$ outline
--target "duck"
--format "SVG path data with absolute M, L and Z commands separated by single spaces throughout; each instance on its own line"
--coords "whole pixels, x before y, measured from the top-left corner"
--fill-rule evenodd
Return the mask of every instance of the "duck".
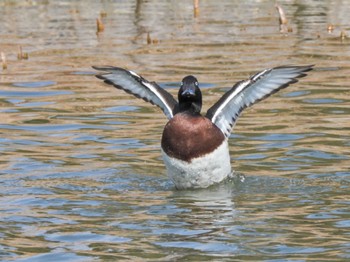
M 185 189 L 206 188 L 233 176 L 228 140 L 234 126 L 243 110 L 296 82 L 301 78 L 306 76 L 308 71 L 312 70 L 314 65 L 298 66 L 288 65 L 269 68 L 257 73 L 244 80 L 237 82 L 215 103 L 209 108 L 205 114 L 201 114 L 202 104 L 202 95 L 197 78 L 192 75 L 185 76 L 182 80 L 177 95 L 177 100 L 171 94 L 156 83 L 147 80 L 133 71 L 118 67 L 110 66 L 93 66 L 94 70 L 103 71 L 95 75 L 106 83 L 133 95 L 159 107 L 168 119 L 163 131 L 161 141 L 161 153 L 169 177 L 177 189 Z

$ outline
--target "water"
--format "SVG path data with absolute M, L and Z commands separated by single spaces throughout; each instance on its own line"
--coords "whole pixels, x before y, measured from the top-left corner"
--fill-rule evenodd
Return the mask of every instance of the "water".
M 192 2 L 186 1 L 21 1 L 0 1 L 0 49 L 7 57 L 7 70 L 0 69 L 0 256 L 1 261 L 124 261 L 238 261 L 242 260 L 261 261 L 346 261 L 350 259 L 350 193 L 349 115 L 350 111 L 349 70 L 350 51 L 348 38 L 340 39 L 341 30 L 349 34 L 349 6 L 346 1 L 307 1 L 302 3 L 290 1 L 282 2 L 293 32 L 280 34 L 274 1 L 200 1 L 199 17 L 194 18 Z M 187 74 L 193 74 L 199 79 L 204 96 L 204 110 L 214 103 L 233 83 L 265 68 L 286 64 L 316 64 L 316 69 L 298 83 L 245 111 L 239 120 L 230 139 L 232 165 L 244 180 L 237 179 L 203 190 L 176 191 L 167 177 L 160 155 L 160 136 L 166 120 L 159 109 L 103 84 L 93 77 L 92 65 L 107 65 L 128 67 L 176 94 L 179 81 Z M 96 20 L 101 14 L 106 31 L 96 34 Z M 17 60 L 18 46 L 28 53 L 29 59 Z M 147 32 L 156 43 L 147 44 Z M 329 24 L 335 25 L 332 32 L 326 31 Z

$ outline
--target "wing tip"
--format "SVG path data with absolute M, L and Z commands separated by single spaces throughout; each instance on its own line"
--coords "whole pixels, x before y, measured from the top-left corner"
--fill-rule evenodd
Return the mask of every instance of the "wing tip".
M 103 74 L 98 74 L 94 76 L 99 79 L 104 80 L 106 79 Z
M 301 71 L 302 75 L 301 73 L 302 76 L 300 77 L 303 77 L 307 75 L 308 74 L 303 74 L 310 71 L 314 69 L 315 64 L 313 64 L 311 65 L 301 66 L 297 67 L 301 69 L 300 73 Z
M 107 75 L 112 74 L 113 74 L 113 71 L 122 71 L 130 73 L 129 71 L 123 68 L 112 66 L 107 65 L 103 66 L 97 66 L 93 65 L 92 68 L 99 71 L 103 71 L 105 73 L 96 74 L 95 77 L 102 80 L 107 84 L 114 85 L 114 83 L 106 77 Z M 118 88 L 121 88 L 119 87 L 115 86 Z
M 95 65 L 91 66 L 93 69 L 100 71 L 107 71 L 112 69 L 115 67 L 106 65 L 104 66 L 93 66 Z
M 118 71 L 122 71 L 131 72 L 128 70 L 120 67 L 110 66 L 111 65 L 98 66 L 92 65 L 91 67 L 96 70 L 100 71 L 104 71 L 112 73 L 113 70 Z
M 91 66 L 94 69 L 99 71 L 103 71 L 107 72 L 112 68 L 114 67 L 110 66 L 93 66 L 95 65 Z M 104 77 L 105 73 L 101 73 L 103 74 L 96 74 L 95 77 L 99 79 L 104 80 L 105 83 L 110 84 L 105 81 L 107 81 L 105 75 Z
M 313 63 L 312 65 L 300 66 L 295 66 L 296 69 L 300 69 L 298 70 L 299 72 L 297 76 L 292 79 L 296 81 L 292 81 L 288 84 L 292 84 L 298 82 L 298 79 L 301 78 L 305 77 L 309 74 L 306 73 L 314 69 L 313 67 L 315 66 Z
M 314 69 L 315 64 L 311 64 L 311 65 L 300 66 L 294 65 L 289 65 L 279 66 L 271 69 L 293 69 L 297 70 L 298 73 L 299 71 L 299 75 L 295 77 L 298 78 L 303 77 L 307 75 L 305 73 L 310 71 Z

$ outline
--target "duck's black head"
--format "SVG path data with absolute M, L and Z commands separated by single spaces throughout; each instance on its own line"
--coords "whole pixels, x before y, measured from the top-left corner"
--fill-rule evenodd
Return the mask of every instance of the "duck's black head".
M 183 78 L 178 94 L 179 108 L 179 112 L 186 112 L 194 114 L 200 114 L 201 109 L 202 105 L 202 96 L 201 92 L 199 88 L 197 79 L 194 76 L 190 75 Z

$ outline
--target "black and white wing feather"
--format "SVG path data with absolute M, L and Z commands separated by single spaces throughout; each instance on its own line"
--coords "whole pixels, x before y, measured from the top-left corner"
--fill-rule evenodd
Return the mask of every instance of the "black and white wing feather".
M 210 119 L 224 134 L 227 138 L 229 136 L 236 121 L 243 110 L 257 102 L 262 100 L 274 93 L 298 81 L 297 79 L 306 76 L 305 72 L 312 70 L 312 66 L 283 66 L 267 69 L 254 75 L 248 79 L 238 82 L 215 103 L 207 112 L 206 117 Z
M 172 95 L 165 90 L 159 86 L 154 82 L 150 82 L 133 72 L 125 69 L 116 67 L 108 66 L 99 67 L 97 66 L 93 66 L 94 69 L 107 72 L 103 74 L 96 75 L 97 78 L 104 80 L 105 83 L 112 85 L 119 89 L 121 89 L 133 95 L 161 108 L 164 113 L 169 120 L 173 117 L 175 108 L 177 107 L 177 102 Z

